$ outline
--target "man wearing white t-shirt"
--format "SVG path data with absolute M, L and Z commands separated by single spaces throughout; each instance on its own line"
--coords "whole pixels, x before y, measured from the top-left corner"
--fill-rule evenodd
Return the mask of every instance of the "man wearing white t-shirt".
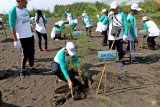
M 11 31 L 13 36 L 14 42 L 14 46 L 17 47 L 17 46 L 21 46 L 22 50 L 22 60 L 21 65 L 20 78 L 24 78 L 26 74 L 26 64 L 27 60 L 29 61 L 29 65 L 32 71 L 33 70 L 36 68 L 33 68 L 34 64 L 34 56 L 35 52 L 34 43 L 34 38 L 33 34 L 31 30 L 30 19 L 29 14 L 26 8 L 28 2 L 27 1 L 29 0 L 16 0 L 17 4 L 17 5 L 12 8 L 9 13 L 9 23 Z
M 142 20 L 144 24 L 144 30 L 147 30 L 149 33 L 147 40 L 147 43 L 150 50 L 155 50 L 157 47 L 156 43 L 154 39 L 158 36 L 160 35 L 160 30 L 156 24 L 154 23 L 156 22 L 154 22 L 150 20 L 149 20 L 147 16 L 144 16 Z
M 128 35 L 128 24 L 127 19 L 125 13 L 118 10 L 119 9 L 118 4 L 117 2 L 112 2 L 110 6 L 111 12 L 109 14 L 109 33 L 108 37 L 109 43 L 109 48 L 115 50 L 115 48 L 117 48 L 119 59 L 119 61 L 118 66 L 120 67 L 124 67 L 124 62 L 123 58 L 124 54 L 123 49 L 123 40 L 126 40 Z

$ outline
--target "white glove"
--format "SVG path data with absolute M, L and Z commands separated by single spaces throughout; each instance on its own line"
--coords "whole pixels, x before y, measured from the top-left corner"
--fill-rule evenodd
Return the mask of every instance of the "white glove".
M 99 18 L 99 14 L 97 14 L 97 18 Z
M 123 35 L 123 41 L 127 41 L 127 37 L 128 39 L 127 35 Z
M 108 17 L 111 18 L 114 14 L 115 13 L 111 11 L 110 13 L 109 11 Z
M 14 42 L 14 46 L 16 49 L 20 49 L 21 48 L 21 44 L 19 40 L 15 41 Z

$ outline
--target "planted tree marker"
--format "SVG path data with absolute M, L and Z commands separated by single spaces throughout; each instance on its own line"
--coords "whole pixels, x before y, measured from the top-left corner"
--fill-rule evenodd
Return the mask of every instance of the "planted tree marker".
M 98 61 L 115 61 L 116 59 L 116 50 L 111 50 L 107 51 L 98 51 Z

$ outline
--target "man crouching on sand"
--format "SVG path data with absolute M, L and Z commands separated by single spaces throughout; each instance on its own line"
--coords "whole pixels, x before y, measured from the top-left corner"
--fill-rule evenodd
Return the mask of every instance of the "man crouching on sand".
M 80 62 L 75 52 L 75 45 L 71 42 L 67 42 L 66 46 L 60 50 L 58 52 L 54 58 L 54 59 L 51 65 L 52 69 L 52 73 L 58 77 L 60 79 L 66 82 L 68 82 L 68 85 L 71 90 L 72 90 L 72 87 L 77 87 L 78 85 L 78 90 L 79 88 L 80 92 L 84 93 L 84 86 L 81 82 L 76 79 L 77 72 L 76 72 L 72 70 L 68 70 L 67 67 L 68 62 L 69 64 L 70 58 L 71 57 L 72 57 L 74 62 L 76 63 L 78 69 L 78 73 L 81 74 L 82 72 L 80 68 Z

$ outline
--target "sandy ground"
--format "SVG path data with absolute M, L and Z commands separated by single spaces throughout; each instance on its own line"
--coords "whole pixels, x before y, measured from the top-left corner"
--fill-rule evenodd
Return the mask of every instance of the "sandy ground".
M 97 50 L 106 50 L 107 47 L 101 47 L 101 37 L 99 33 L 93 32 L 90 38 L 91 47 L 90 48 L 90 52 L 83 58 L 82 62 L 84 65 L 84 69 L 88 71 L 92 74 L 94 80 L 93 84 L 88 92 L 87 98 L 83 100 L 74 101 L 71 99 L 67 100 L 61 107 L 73 107 L 77 106 L 82 107 L 140 107 L 159 107 L 160 101 L 160 90 L 159 92 L 160 84 L 160 49 L 155 51 L 151 51 L 145 48 L 141 51 L 138 47 L 140 45 L 136 45 L 138 53 L 144 53 L 141 55 L 137 55 L 137 59 L 140 63 L 136 64 L 132 64 L 127 61 L 124 68 L 118 68 L 117 61 L 107 65 L 107 72 L 102 80 L 102 84 L 99 91 L 101 96 L 96 96 L 96 91 L 99 79 L 104 66 L 104 62 L 97 62 Z M 7 30 L 8 40 L 0 33 L 0 89 L 3 93 L 3 99 L 7 106 L 11 106 L 32 107 L 54 107 L 54 103 L 49 102 L 55 95 L 54 90 L 64 84 L 63 82 L 56 83 L 57 77 L 49 73 L 50 69 L 51 61 L 53 57 L 60 48 L 64 47 L 66 41 L 72 41 L 77 44 L 76 40 L 65 40 L 55 41 L 51 40 L 50 36 L 50 32 L 55 22 L 51 17 L 47 26 L 48 30 L 48 47 L 51 51 L 50 53 L 44 52 L 39 52 L 37 45 L 37 39 L 36 42 L 35 67 L 38 69 L 39 73 L 32 73 L 27 77 L 25 79 L 21 80 L 18 75 L 20 67 L 21 51 L 14 48 L 13 43 L 11 39 L 11 34 L 9 30 Z M 155 39 L 159 45 L 160 43 L 160 38 Z M 106 91 L 104 91 L 104 87 L 106 87 Z M 143 41 L 146 42 L 146 39 Z M 143 44 L 146 45 L 146 43 Z

